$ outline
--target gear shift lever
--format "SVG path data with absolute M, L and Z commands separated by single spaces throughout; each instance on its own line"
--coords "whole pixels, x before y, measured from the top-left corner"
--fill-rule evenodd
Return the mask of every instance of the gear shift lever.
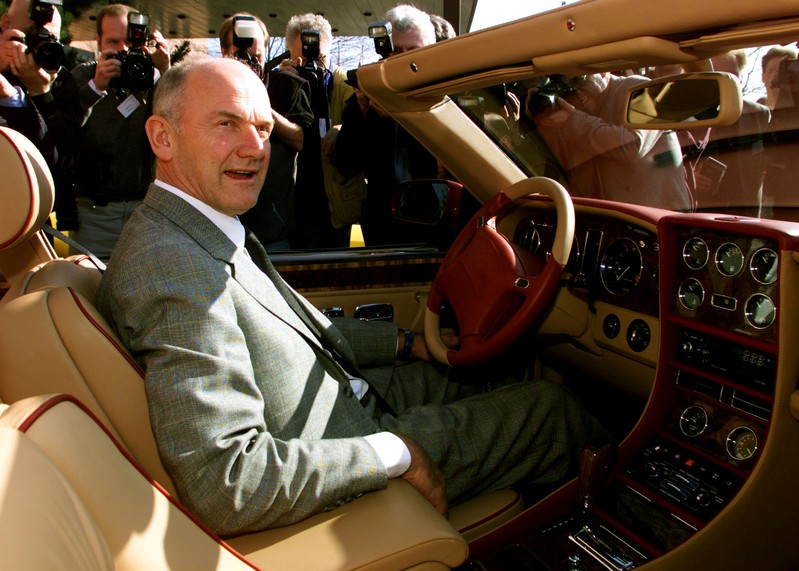
M 586 524 L 593 506 L 594 497 L 603 483 L 616 458 L 617 448 L 615 443 L 609 441 L 601 444 L 588 444 L 581 450 L 578 483 L 579 500 L 577 521 L 580 527 Z

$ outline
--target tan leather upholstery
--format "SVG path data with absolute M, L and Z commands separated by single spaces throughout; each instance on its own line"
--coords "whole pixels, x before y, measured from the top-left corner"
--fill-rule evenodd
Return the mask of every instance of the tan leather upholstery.
M 52 181 L 41 173 L 46 167 L 41 156 L 29 150 L 20 136 L 1 129 L 0 154 L 16 166 L 14 184 L 0 186 L 0 213 L 5 213 L 4 206 L 20 202 L 28 206 L 13 214 L 1 214 L 7 248 L 0 247 L 0 271 L 9 279 L 10 288 L 0 302 L 0 400 L 11 403 L 33 396 L 52 393 L 66 393 L 75 397 L 86 406 L 138 462 L 170 493 L 174 493 L 174 487 L 161 462 L 150 426 L 143 383 L 143 373 L 94 306 L 100 272 L 85 255 L 57 259 L 39 230 L 52 206 Z M 468 539 L 474 539 L 521 511 L 522 504 L 516 492 L 504 490 L 452 508 L 452 519 Z M 354 506 L 403 503 L 402 509 L 418 504 L 421 497 L 400 482 L 392 483 L 388 494 L 374 497 L 370 494 L 354 502 Z M 354 512 L 351 506 L 321 515 L 276 533 L 282 539 L 286 533 L 307 534 L 316 523 L 335 521 L 333 538 L 342 532 L 340 514 Z M 273 543 L 285 545 L 295 543 L 267 539 L 271 532 L 263 532 L 243 541 L 248 545 L 258 543 L 253 549 Z M 425 515 L 428 506 L 422 505 L 416 517 L 438 519 L 447 530 L 452 526 L 435 514 Z M 358 521 L 348 517 L 353 529 L 373 528 L 371 519 Z M 389 547 L 395 539 L 389 534 L 390 542 L 376 542 L 375 546 Z M 353 533 L 353 545 L 359 545 L 357 534 Z M 413 524 L 411 528 L 417 531 L 427 528 Z
M 28 269 L 37 263 L 55 257 L 53 249 L 39 231 L 50 213 L 54 202 L 54 184 L 47 165 L 38 149 L 25 137 L 11 129 L 0 127 L 0 164 L 2 168 L 2 177 L 0 181 L 0 195 L 2 206 L 0 210 L 0 271 L 9 282 L 13 282 Z
M 242 569 L 246 568 L 335 570 L 340 569 L 446 569 L 462 563 L 468 550 L 462 538 L 416 491 L 402 481 L 393 481 L 389 490 L 368 495 L 336 510 L 310 518 L 299 525 L 236 538 L 228 545 L 208 531 L 169 496 L 148 476 L 91 414 L 69 395 L 55 395 L 27 398 L 9 406 L 0 416 L 0 545 L 4 567 L 11 569 L 135 569 Z

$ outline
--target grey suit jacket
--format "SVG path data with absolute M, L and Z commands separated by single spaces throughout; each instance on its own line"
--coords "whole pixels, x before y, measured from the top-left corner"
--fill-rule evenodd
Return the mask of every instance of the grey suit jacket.
M 348 375 L 326 347 L 340 354 L 338 360 L 353 369 L 361 367 L 374 390 L 384 391 L 396 351 L 396 326 L 390 323 L 367 325 L 352 319 L 341 323 L 348 339 L 308 302 L 290 291 L 307 315 L 310 326 L 298 318 L 267 276 L 207 218 L 177 196 L 152 185 L 142 205 L 136 210 L 121 235 L 99 289 L 98 306 L 147 373 L 145 380 L 151 424 L 163 459 L 184 503 L 220 534 L 228 534 L 289 524 L 388 483 L 385 468 L 370 445 L 361 436 L 379 431 L 375 398 L 358 401 L 351 391 Z M 272 268 L 270 279 L 280 280 Z

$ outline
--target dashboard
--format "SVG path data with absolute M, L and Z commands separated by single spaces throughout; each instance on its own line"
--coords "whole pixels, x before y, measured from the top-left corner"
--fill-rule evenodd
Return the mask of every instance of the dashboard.
M 795 397 L 798 358 L 786 341 L 799 333 L 795 321 L 785 317 L 797 308 L 799 230 L 793 224 L 706 214 L 683 214 L 591 208 L 575 200 L 575 240 L 561 285 L 568 289 L 583 288 L 587 305 L 608 306 L 591 312 L 600 323 L 592 332 L 601 349 L 618 334 L 618 327 L 607 325 L 611 317 L 633 310 L 658 342 L 654 383 L 640 419 L 618 448 L 618 461 L 596 500 L 590 523 L 576 528 L 571 514 L 555 520 L 537 519 L 546 510 L 530 510 L 530 525 L 513 539 L 515 547 L 488 552 L 482 562 L 501 562 L 522 550 L 544 569 L 559 569 L 562 561 L 579 562 L 579 569 L 632 569 L 676 550 L 690 554 L 693 537 L 702 534 L 707 542 L 744 541 L 754 530 L 708 525 L 723 514 L 727 521 L 760 521 L 763 527 L 795 484 L 782 474 L 794 468 L 774 442 L 796 439 L 797 409 L 779 404 Z M 533 201 L 499 221 L 498 227 L 522 252 L 545 259 L 550 253 L 556 221 L 554 211 L 543 202 Z M 550 509 L 557 500 L 542 502 Z M 627 344 L 635 352 L 628 331 Z M 608 357 L 598 355 L 592 365 Z

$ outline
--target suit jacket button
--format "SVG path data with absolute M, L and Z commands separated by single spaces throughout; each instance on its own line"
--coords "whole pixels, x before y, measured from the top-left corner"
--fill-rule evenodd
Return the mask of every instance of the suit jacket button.
M 346 397 L 351 398 L 354 396 L 354 392 L 350 385 L 344 385 L 343 388 L 343 392 Z

